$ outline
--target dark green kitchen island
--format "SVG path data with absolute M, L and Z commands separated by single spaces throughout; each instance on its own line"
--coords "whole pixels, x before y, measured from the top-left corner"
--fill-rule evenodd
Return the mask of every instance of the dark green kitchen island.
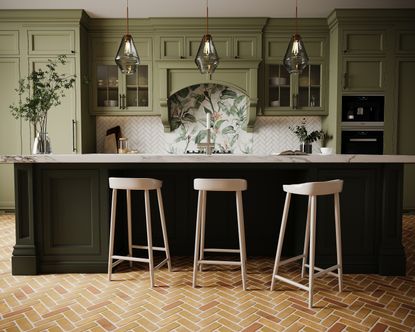
M 153 177 L 163 180 L 162 189 L 172 255 L 193 255 L 197 194 L 193 189 L 193 178 L 200 177 L 246 178 L 248 182 L 248 190 L 243 194 L 248 256 L 274 256 L 285 196 L 282 184 L 318 181 L 340 178 L 344 180 L 344 188 L 341 194 L 341 214 L 344 269 L 346 273 L 378 273 L 384 275 L 405 275 L 405 253 L 402 244 L 402 199 L 403 163 L 415 163 L 415 156 L 362 156 L 340 155 L 279 156 L 227 155 L 212 156 L 138 155 L 46 155 L 42 156 L 1 156 L 0 162 L 15 162 L 16 222 L 16 242 L 12 256 L 12 274 L 18 275 L 71 272 L 106 272 L 107 264 L 111 192 L 108 187 L 108 178 L 112 176 L 135 177 Z M 209 195 L 207 217 L 207 245 L 232 247 L 237 242 L 235 217 L 234 196 L 223 193 Z M 335 259 L 335 245 L 332 197 L 320 197 L 318 201 L 318 213 L 316 246 L 317 262 L 320 266 L 330 265 Z M 285 254 L 300 252 L 303 244 L 307 199 L 296 196 L 292 201 L 287 232 Z M 118 222 L 116 245 L 119 252 L 126 249 L 126 223 Z M 142 197 L 137 193 L 133 198 L 133 218 L 141 220 L 144 215 Z M 145 240 L 143 222 L 134 225 L 135 241 Z M 119 220 L 124 220 L 123 195 L 119 195 Z M 154 228 L 155 243 L 161 240 L 160 229 Z M 159 214 L 153 213 L 153 219 Z

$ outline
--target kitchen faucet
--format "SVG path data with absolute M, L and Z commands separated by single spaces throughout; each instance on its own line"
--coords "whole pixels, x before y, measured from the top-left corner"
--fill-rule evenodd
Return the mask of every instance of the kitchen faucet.
M 214 148 L 214 143 L 211 143 L 211 115 L 210 113 L 206 113 L 206 123 L 207 139 L 206 143 L 198 143 L 197 145 L 198 149 L 201 148 L 205 150 L 207 155 L 211 155 L 212 153 L 212 148 Z

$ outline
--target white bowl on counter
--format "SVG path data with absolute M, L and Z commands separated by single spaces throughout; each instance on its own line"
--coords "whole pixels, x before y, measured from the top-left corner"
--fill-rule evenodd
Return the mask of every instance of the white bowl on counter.
M 320 150 L 322 155 L 329 155 L 333 154 L 333 149 L 328 147 L 321 147 Z

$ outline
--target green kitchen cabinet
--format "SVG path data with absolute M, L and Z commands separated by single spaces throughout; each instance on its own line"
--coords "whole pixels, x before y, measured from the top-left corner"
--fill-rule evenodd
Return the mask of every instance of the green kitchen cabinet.
M 345 29 L 343 33 L 343 54 L 348 55 L 384 55 L 385 51 L 385 30 L 373 28 L 370 30 L 367 29 L 367 25 L 360 28 L 360 29 L 355 27 L 352 29 Z
M 259 45 L 258 39 L 256 35 L 227 36 L 223 34 L 216 34 L 212 37 L 220 59 L 224 60 L 229 59 L 255 59 L 261 56 L 258 49 Z M 201 35 L 179 36 L 160 36 L 160 59 L 167 60 L 194 60 L 197 54 L 203 35 L 202 33 Z
M 344 69 L 342 84 L 343 92 L 380 92 L 384 91 L 384 78 L 385 76 L 384 71 L 385 69 L 384 58 L 366 57 L 345 57 L 343 63 L 343 71 Z
M 327 114 L 326 98 L 326 86 L 328 83 L 328 54 L 327 50 L 328 38 L 327 32 L 311 32 L 316 23 L 323 24 L 320 22 L 315 22 L 311 21 L 308 27 L 302 28 L 302 38 L 308 55 L 310 60 L 308 66 L 299 74 L 289 74 L 282 63 L 291 35 L 288 31 L 283 36 L 281 32 L 266 31 L 264 46 L 265 72 L 263 81 L 264 87 L 263 97 L 264 101 L 263 111 L 263 115 L 323 115 Z M 274 24 L 280 24 L 271 22 L 271 26 L 275 29 Z
M 142 61 L 133 75 L 124 75 L 119 69 L 114 60 L 103 60 L 94 62 L 93 66 L 92 81 L 91 107 L 94 115 L 135 115 L 139 113 L 147 112 L 151 112 L 151 105 L 152 63 L 148 61 Z
M 57 28 L 53 29 L 48 28 L 46 29 L 37 29 L 35 30 L 28 29 L 28 53 L 33 56 L 42 55 L 50 56 L 51 55 L 60 55 L 64 54 L 67 55 L 75 53 L 75 42 L 76 44 L 75 29 L 67 30 L 65 29 L 61 30 Z
M 14 89 L 18 87 L 18 80 L 28 76 L 31 71 L 40 68 L 44 69 L 50 59 L 56 59 L 58 55 L 67 55 L 67 65 L 58 68 L 59 73 L 76 76 L 75 86 L 71 90 L 66 90 L 61 105 L 52 108 L 48 114 L 48 124 L 47 128 L 51 143 L 53 153 L 86 153 L 95 151 L 95 118 L 90 116 L 88 110 L 88 89 L 86 77 L 88 53 L 87 30 L 89 19 L 84 11 L 80 10 L 50 11 L 38 10 L 34 11 L 0 10 L 0 59 L 1 73 L 7 78 L 2 81 L 0 102 L 2 110 L 0 114 L 0 128 L 7 138 L 0 146 L 0 154 L 31 154 L 31 147 L 33 143 L 33 130 L 26 121 L 13 119 L 8 106 L 17 101 L 18 97 Z M 1 165 L 0 172 L 1 181 L 0 190 L 0 209 L 14 209 L 14 201 L 12 169 L 5 165 Z
M 92 52 L 90 71 L 90 105 L 91 113 L 95 115 L 138 115 L 151 114 L 152 108 L 152 39 L 139 37 L 134 40 L 140 59 L 140 63 L 135 74 L 130 75 L 126 75 L 121 72 L 115 62 L 115 56 L 118 50 L 121 37 L 104 37 L 100 35 L 91 37 L 90 45 Z

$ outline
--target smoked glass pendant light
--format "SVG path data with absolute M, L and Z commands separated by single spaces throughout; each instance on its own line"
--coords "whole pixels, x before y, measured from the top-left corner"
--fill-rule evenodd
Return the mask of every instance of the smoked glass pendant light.
M 128 16 L 128 0 L 127 0 L 126 21 L 126 34 L 122 38 L 118 51 L 115 58 L 115 61 L 123 74 L 130 75 L 136 73 L 137 65 L 141 62 L 131 34 L 129 33 Z
M 298 27 L 298 17 L 297 0 L 296 1 L 296 16 L 295 23 L 296 27 L 295 30 L 295 34 L 291 38 L 286 52 L 283 60 L 283 64 L 289 73 L 300 73 L 307 67 L 309 60 L 308 56 L 306 52 L 304 44 L 300 36 L 297 31 Z
M 219 58 L 215 47 L 213 41 L 212 36 L 208 32 L 208 0 L 206 0 L 206 34 L 202 38 L 195 60 L 197 66 L 202 74 L 212 74 L 215 70 L 219 63 Z

